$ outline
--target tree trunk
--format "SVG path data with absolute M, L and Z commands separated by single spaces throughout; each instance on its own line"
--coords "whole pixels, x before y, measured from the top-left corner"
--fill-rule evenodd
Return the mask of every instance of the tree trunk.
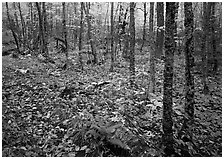
M 88 35 L 91 47 L 91 50 L 94 57 L 93 62 L 95 65 L 97 62 L 97 57 L 95 43 L 93 37 L 92 39 L 91 28 L 91 23 L 90 18 L 91 18 L 89 14 L 90 3 L 89 6 L 87 2 L 86 3 L 86 8 L 84 5 L 84 10 L 87 17 L 88 32 Z
M 22 28 L 22 38 L 23 46 L 25 47 L 27 43 L 26 38 L 27 40 L 25 33 L 26 35 L 26 30 L 25 23 L 24 19 L 22 15 L 22 10 L 21 9 L 20 2 L 18 2 L 18 7 L 20 15 L 21 24 Z
M 80 24 L 79 39 L 79 61 L 81 70 L 83 70 L 82 53 L 81 55 L 82 46 L 82 42 L 83 38 L 82 39 L 83 27 L 83 12 L 84 2 L 81 2 L 81 8 L 80 12 L 81 12 L 80 20 Z
M 63 26 L 63 31 L 64 39 L 65 49 L 66 63 L 68 62 L 68 48 L 67 39 L 67 35 L 66 20 L 65 6 L 65 2 L 62 2 L 62 6 L 63 10 L 62 13 L 63 11 L 62 15 L 63 13 L 63 18 L 62 22 Z
M 163 139 L 163 143 L 165 156 L 171 156 L 175 154 L 174 148 L 173 145 L 174 141 L 173 136 L 173 128 L 172 130 L 173 124 L 172 114 L 173 96 L 173 90 L 172 92 L 173 86 L 173 64 L 174 60 L 175 44 L 174 38 L 175 22 L 175 16 L 177 12 L 177 10 L 176 3 L 171 3 L 167 2 L 166 4 L 166 8 L 165 37 L 165 59 L 164 80 L 164 85 L 163 106 L 163 124 L 162 122 L 163 127 L 163 131 L 164 133 L 162 139 Z
M 40 2 L 36 2 L 36 6 L 38 11 L 39 23 L 39 31 L 40 39 L 41 53 L 45 54 L 44 53 L 44 48 L 45 50 L 44 45 L 44 40 L 43 25 L 43 21 L 42 17 L 41 10 L 39 3 Z
M 135 76 L 135 21 L 134 12 L 135 4 L 134 2 L 130 2 L 130 26 L 129 24 L 130 32 L 130 75 L 131 73 L 130 78 L 130 84 L 133 88 L 134 84 Z
M 184 5 L 185 21 L 184 19 L 185 31 L 186 42 L 185 45 L 185 75 L 186 81 L 185 88 L 186 92 L 185 97 L 185 118 L 184 123 L 182 127 L 182 133 L 180 137 L 183 141 L 183 138 L 188 138 L 191 142 L 193 138 L 193 131 L 192 129 L 194 121 L 194 78 L 193 74 L 194 60 L 193 53 L 194 55 L 194 44 L 193 40 L 194 22 L 194 16 L 193 12 L 192 3 L 190 2 L 186 3 L 185 1 Z
M 215 2 L 211 2 L 211 30 L 212 34 L 211 32 L 212 36 L 212 57 L 213 55 L 212 60 L 213 58 L 212 63 L 212 70 L 214 75 L 217 72 L 218 68 L 218 59 L 216 53 L 217 55 L 216 43 L 216 39 L 215 35 L 216 37 L 215 26 L 215 20 L 216 22 L 215 17 Z
M 15 25 L 18 31 L 17 32 L 17 36 L 20 48 L 21 48 L 23 39 L 20 28 L 18 20 L 18 18 L 16 10 L 16 2 L 13 2 L 13 7 L 15 11 L 14 13 Z M 23 29 L 22 26 L 21 28 Z
M 204 36 L 203 34 L 202 45 L 202 54 L 203 52 L 202 61 L 204 66 L 203 69 L 203 80 L 202 78 L 203 86 L 203 92 L 204 94 L 208 94 L 209 93 L 209 89 L 207 84 L 208 64 L 207 66 L 208 56 L 208 41 L 209 35 L 208 37 L 209 33 L 209 19 L 210 3 L 204 2 L 203 3 L 203 32 Z
M 9 12 L 8 2 L 6 2 L 6 5 L 7 15 L 9 23 L 9 27 L 11 31 L 15 41 L 17 49 L 18 54 L 20 54 L 20 48 L 17 35 L 16 34 L 13 28 L 15 27 L 15 25 L 13 19 L 11 19 Z
M 162 2 L 157 2 L 157 28 L 158 26 L 157 30 L 156 45 L 156 55 L 157 59 L 159 56 L 160 58 L 163 53 L 163 49 L 164 37 L 164 28 L 163 30 L 164 22 L 164 3 Z
M 48 38 L 47 23 L 47 18 L 46 11 L 45 2 L 42 2 L 42 7 L 43 13 L 42 11 L 43 18 L 42 16 L 43 20 L 42 18 L 43 22 L 43 33 L 44 31 L 43 43 L 44 47 L 43 45 L 45 57 L 49 57 L 47 43 L 48 45 Z
M 147 14 L 146 9 L 146 2 L 144 2 L 144 18 L 143 31 L 142 44 L 140 49 L 141 53 L 144 45 L 145 40 L 146 28 L 145 30 L 146 26 L 146 18 Z
M 154 10 L 154 2 L 150 2 L 150 11 L 149 24 L 149 28 L 150 32 L 153 32 L 153 24 Z
M 111 2 L 111 63 L 110 72 L 113 72 L 114 70 L 114 25 L 113 14 L 114 4 L 115 3 Z
M 150 2 L 150 10 L 149 25 L 149 31 L 151 36 L 152 34 L 152 36 L 148 38 L 151 40 L 149 40 L 151 44 L 150 47 L 151 45 L 150 60 L 150 83 L 148 92 L 151 93 L 155 93 L 155 47 L 154 34 L 153 25 L 154 9 L 154 2 Z

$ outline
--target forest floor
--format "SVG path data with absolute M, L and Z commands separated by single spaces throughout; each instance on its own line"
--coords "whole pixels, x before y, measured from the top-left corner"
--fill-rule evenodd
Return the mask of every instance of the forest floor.
M 163 68 L 164 64 L 162 60 L 156 60 L 156 93 L 147 97 L 146 92 L 148 87 L 149 53 L 136 55 L 136 83 L 137 87 L 133 90 L 129 85 L 129 75 L 128 62 L 122 61 L 116 62 L 115 72 L 109 72 L 109 59 L 105 64 L 97 65 L 85 65 L 83 73 L 72 64 L 67 70 L 62 70 L 63 60 L 62 54 L 52 55 L 57 64 L 45 63 L 37 58 L 29 56 L 21 56 L 17 59 L 7 56 L 2 57 L 2 156 L 30 157 L 33 156 L 43 157 L 94 156 L 163 156 L 161 145 L 162 128 L 163 72 Z M 177 138 L 177 133 L 181 126 L 184 114 L 184 65 L 180 57 L 175 57 L 174 88 L 174 101 L 173 110 L 175 149 L 181 156 L 186 156 L 181 153 L 181 149 L 187 147 L 189 152 L 193 156 L 222 156 L 222 127 L 221 123 L 222 111 L 221 75 L 209 77 L 209 85 L 210 91 L 209 95 L 203 95 L 201 79 L 199 75 L 195 75 L 195 110 L 194 143 L 189 142 L 185 143 L 181 140 Z M 74 55 L 70 54 L 70 58 L 71 64 Z

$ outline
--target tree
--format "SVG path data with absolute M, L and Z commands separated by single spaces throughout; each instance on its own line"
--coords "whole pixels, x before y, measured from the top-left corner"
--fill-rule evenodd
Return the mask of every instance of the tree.
M 153 23 L 154 11 L 154 2 L 150 2 L 150 11 L 149 24 L 149 28 L 150 36 L 151 34 L 150 40 L 152 44 L 151 46 L 150 59 L 150 82 L 149 91 L 147 92 L 155 93 L 155 50 L 154 46 L 155 48 L 154 42 L 155 44 L 154 39 Z
M 111 2 L 111 64 L 110 71 L 113 72 L 114 68 L 114 23 L 113 16 L 114 4 L 115 3 Z
M 90 6 L 90 1 L 88 5 L 88 2 L 86 2 L 86 8 L 84 4 L 83 7 L 83 8 L 85 12 L 87 19 L 88 31 L 88 35 L 91 47 L 91 49 L 94 59 L 93 58 L 93 63 L 96 64 L 97 62 L 97 57 L 95 43 L 91 33 L 91 17 L 89 12 Z
M 8 2 L 6 2 L 6 8 L 8 20 L 9 24 L 8 25 L 11 31 L 15 41 L 17 49 L 17 51 L 20 55 L 20 48 L 17 35 L 15 32 L 14 27 L 15 29 L 15 25 L 14 21 L 10 16 L 9 11 Z
M 154 10 L 154 2 L 150 2 L 150 11 L 149 24 L 149 29 L 152 33 L 153 31 L 153 24 Z
M 42 16 L 40 4 L 39 3 L 41 2 L 36 2 L 36 7 L 38 12 L 39 22 L 39 29 L 40 39 L 41 53 L 45 55 L 45 45 L 44 47 L 45 41 L 44 37 L 43 24 L 43 16 Z
M 156 57 L 160 57 L 163 53 L 163 49 L 164 37 L 164 3 L 162 2 L 157 2 L 157 29 L 156 44 Z
M 165 156 L 171 156 L 175 154 L 174 148 L 173 145 L 174 141 L 173 136 L 173 131 L 172 127 L 173 127 L 172 113 L 173 97 L 172 98 L 173 93 L 172 89 L 173 85 L 173 69 L 174 55 L 175 49 L 174 32 L 175 28 L 176 30 L 175 23 L 175 16 L 177 12 L 177 10 L 176 3 L 167 2 L 166 4 L 166 8 L 165 35 L 165 58 L 164 79 L 164 85 L 163 106 L 163 120 L 162 124 L 163 128 L 163 135 L 162 139 L 163 143 Z
M 143 30 L 143 34 L 142 41 L 143 39 L 142 44 L 140 50 L 141 52 L 144 45 L 145 38 L 146 30 L 146 18 L 147 14 L 146 9 L 146 2 L 144 2 L 144 17 Z
M 80 24 L 79 39 L 79 61 L 81 70 L 83 70 L 83 65 L 81 52 L 82 48 L 82 44 L 83 36 L 82 38 L 83 28 L 83 8 L 84 4 L 83 3 L 85 2 L 81 2 L 81 6 L 80 10 L 81 14 L 80 19 Z
M 194 27 L 194 16 L 191 2 L 185 2 L 184 5 L 185 21 L 184 19 L 185 33 L 186 40 L 185 47 L 185 76 L 186 80 L 185 87 L 186 92 L 185 97 L 185 118 L 183 126 L 182 125 L 181 139 L 186 141 L 186 139 L 189 139 L 191 142 L 193 138 L 193 132 L 192 128 L 194 121 L 194 78 L 193 74 L 194 60 L 194 55 L 193 57 L 194 49 L 193 35 Z
M 216 23 L 214 22 L 216 22 L 215 15 L 215 2 L 211 2 L 211 21 L 210 19 L 211 23 L 211 27 L 212 41 L 212 56 L 213 54 L 212 61 L 213 65 L 212 68 L 214 75 L 217 72 L 218 66 L 217 53 L 216 42 L 217 44 L 216 39 L 216 32 L 215 27 Z
M 135 74 L 135 53 L 134 55 L 135 49 L 135 25 L 134 12 L 135 4 L 134 2 L 130 2 L 130 26 L 129 24 L 130 32 L 130 75 L 131 73 L 130 80 L 130 85 L 133 86 L 134 86 Z
M 68 50 L 67 35 L 66 20 L 65 6 L 65 2 L 62 2 L 62 6 L 63 12 L 62 10 L 63 14 L 63 18 L 62 22 L 63 26 L 63 30 L 64 40 L 65 48 L 66 62 L 68 59 Z
M 18 7 L 20 15 L 21 24 L 22 30 L 22 41 L 24 46 L 27 44 L 25 35 L 26 31 L 26 29 L 25 22 L 23 17 L 21 8 L 20 3 L 19 1 L 18 3 Z
M 43 39 L 45 40 L 43 40 L 44 50 L 45 56 L 48 57 L 49 56 L 48 53 L 48 46 L 47 48 L 48 41 L 48 37 L 47 22 L 47 16 L 46 11 L 45 2 L 42 2 L 42 12 L 43 18 L 42 16 L 43 20 L 43 29 L 44 35 Z
M 203 84 L 203 90 L 204 94 L 208 94 L 209 90 L 207 83 L 208 65 L 207 67 L 208 55 L 208 40 L 209 36 L 208 38 L 209 32 L 209 15 L 211 4 L 206 2 L 203 2 L 203 23 L 202 27 L 203 31 L 202 46 L 202 55 L 203 53 L 202 59 L 204 68 L 203 66 L 203 76 L 202 80 Z

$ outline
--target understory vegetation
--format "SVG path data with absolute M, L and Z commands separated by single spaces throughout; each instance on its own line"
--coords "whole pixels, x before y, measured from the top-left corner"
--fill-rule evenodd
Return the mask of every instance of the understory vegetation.
M 22 157 L 27 156 L 46 156 L 50 157 L 87 156 L 162 156 L 161 144 L 162 130 L 163 70 L 164 64 L 163 60 L 156 59 L 156 94 L 147 95 L 148 75 L 146 71 L 149 67 L 147 50 L 144 55 L 139 53 L 136 56 L 136 84 L 135 89 L 131 89 L 129 85 L 127 62 L 121 60 L 117 62 L 114 72 L 108 72 L 110 65 L 109 59 L 104 64 L 98 65 L 86 65 L 82 73 L 74 64 L 66 70 L 62 69 L 64 56 L 61 54 L 52 53 L 55 64 L 45 62 L 31 56 L 21 56 L 17 59 L 7 56 L 2 57 L 2 133 L 2 155 Z M 173 106 L 175 150 L 182 156 L 188 154 L 196 156 L 221 156 L 222 152 L 221 145 L 222 141 L 221 122 L 221 76 L 209 76 L 209 82 L 210 94 L 206 95 L 202 94 L 202 85 L 200 74 L 195 74 L 195 104 L 194 143 L 183 141 L 177 138 L 179 129 L 180 129 L 184 115 L 184 77 L 183 64 L 181 56 L 177 56 L 174 67 L 174 108 Z M 69 59 L 71 63 L 77 56 L 70 52 Z

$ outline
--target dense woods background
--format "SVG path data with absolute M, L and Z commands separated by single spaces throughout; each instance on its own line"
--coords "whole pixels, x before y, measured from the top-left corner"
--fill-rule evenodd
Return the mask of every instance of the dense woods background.
M 2 155 L 17 157 L 46 156 L 51 157 L 114 156 L 205 156 L 222 156 L 222 128 L 221 123 L 222 101 L 221 87 L 222 73 L 222 2 L 165 2 L 129 2 L 69 2 L 3 2 L 2 7 Z

